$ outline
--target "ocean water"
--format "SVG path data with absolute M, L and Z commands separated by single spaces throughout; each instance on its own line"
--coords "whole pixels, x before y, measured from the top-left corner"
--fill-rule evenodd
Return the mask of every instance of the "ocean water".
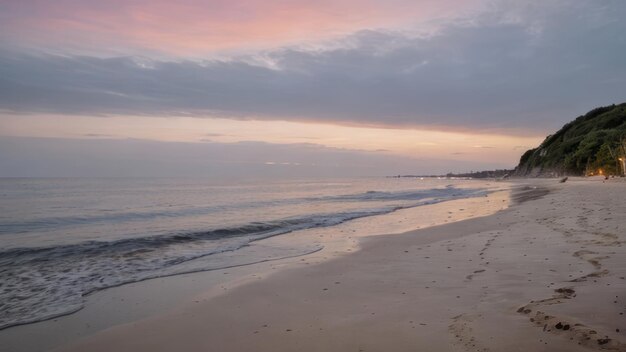
M 479 187 L 471 181 L 403 178 L 374 178 L 304 181 L 221 183 L 204 180 L 154 179 L 0 179 L 0 329 L 43 320 L 71 313 L 82 308 L 85 295 L 106 288 L 147 279 L 197 271 L 216 269 L 302 255 L 320 250 L 319 244 L 266 248 L 256 245 L 259 240 L 288 233 L 335 226 L 359 218 L 388 214 L 398 210 L 463 198 L 484 196 L 493 190 Z

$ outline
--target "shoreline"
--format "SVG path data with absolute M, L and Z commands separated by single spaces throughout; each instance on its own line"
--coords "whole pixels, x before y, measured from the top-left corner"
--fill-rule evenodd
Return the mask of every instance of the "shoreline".
M 358 252 L 316 265 L 285 270 L 259 281 L 238 286 L 221 295 L 211 297 L 144 321 L 117 326 L 64 347 L 59 351 L 102 350 L 129 351 L 143 349 L 156 351 L 173 349 L 235 351 L 329 351 L 364 350 L 406 351 L 426 348 L 430 351 L 510 351 L 515 350 L 554 351 L 625 350 L 624 337 L 626 322 L 621 294 L 625 290 L 622 238 L 624 205 L 610 195 L 624 190 L 624 183 L 602 183 L 591 180 L 574 180 L 564 185 L 549 184 L 555 191 L 536 199 L 527 201 L 492 215 L 396 235 L 369 237 L 362 241 Z M 546 182 L 530 182 L 539 187 Z
M 12 337 L 37 336 L 37 324 L 42 328 L 70 328 L 90 323 L 96 313 L 111 309 L 145 305 L 147 299 L 162 300 L 140 314 L 132 313 L 121 319 L 47 345 L 59 351 L 155 350 L 286 351 L 300 350 L 309 351 L 379 350 L 402 351 L 426 349 L 430 351 L 498 351 L 515 350 L 554 351 L 625 350 L 626 310 L 620 294 L 626 291 L 626 262 L 620 259 L 625 223 L 619 217 L 626 209 L 613 194 L 626 190 L 622 181 L 603 183 L 597 180 L 575 179 L 558 185 L 555 180 L 528 180 L 513 183 L 517 193 L 511 196 L 512 206 L 494 214 L 391 235 L 358 237 L 351 240 L 346 247 L 336 247 L 311 256 L 258 266 L 249 266 L 212 274 L 200 273 L 153 280 L 105 291 L 86 306 L 91 309 L 100 304 L 101 310 L 68 318 L 69 322 L 33 324 Z M 177 288 L 165 293 L 157 291 L 169 286 Z M 542 190 L 546 186 L 555 191 L 547 194 Z
M 486 197 L 463 198 L 416 207 L 398 210 L 390 214 L 363 218 L 326 228 L 317 228 L 260 240 L 248 250 L 254 250 L 255 246 L 270 248 L 301 244 L 314 238 L 323 249 L 314 253 L 269 260 L 264 262 L 157 278 L 100 290 L 88 295 L 83 308 L 77 312 L 45 321 L 16 326 L 0 331 L 0 344 L 11 346 L 12 350 L 19 351 L 45 350 L 66 344 L 115 326 L 138 321 L 165 313 L 181 305 L 195 300 L 195 296 L 220 295 L 237 286 L 264 278 L 286 269 L 317 264 L 357 252 L 362 238 L 369 236 L 386 236 L 390 233 L 401 233 L 419 227 L 433 226 L 472 217 L 488 215 L 506 206 L 509 185 L 494 188 L 494 182 L 480 182 L 494 191 Z M 442 212 L 450 206 L 460 208 L 467 208 L 467 211 Z M 481 207 L 485 200 L 492 203 Z M 28 338 L 37 335 L 35 341 Z

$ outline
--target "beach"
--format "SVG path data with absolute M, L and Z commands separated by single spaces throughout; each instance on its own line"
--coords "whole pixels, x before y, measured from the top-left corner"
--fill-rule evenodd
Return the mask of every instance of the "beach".
M 626 279 L 626 258 L 623 248 L 626 206 L 621 195 L 626 186 L 622 179 L 573 178 L 561 185 L 556 179 L 514 181 L 511 192 L 496 192 L 481 203 L 477 199 L 445 202 L 425 216 L 432 221 L 423 228 L 393 235 L 361 236 L 327 245 L 322 251 L 303 256 L 259 264 L 150 280 L 103 291 L 89 297 L 85 309 L 67 317 L 0 331 L 0 341 L 11 350 L 100 351 L 419 351 L 553 351 L 626 350 Z M 509 206 L 490 215 L 479 213 L 487 204 L 505 203 Z M 467 220 L 448 218 L 467 211 L 475 212 Z
M 0 352 L 538 352 L 626 351 L 626 20 L 626 1 L 401 0 L 397 1 L 220 1 L 212 0 L 52 1 L 0 1 L 0 326 Z

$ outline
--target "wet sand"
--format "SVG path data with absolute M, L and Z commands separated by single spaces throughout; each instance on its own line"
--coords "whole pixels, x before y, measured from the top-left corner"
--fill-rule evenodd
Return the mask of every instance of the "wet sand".
M 61 346 L 58 351 L 476 351 L 576 351 L 605 350 L 626 351 L 626 249 L 622 245 L 626 239 L 625 199 L 626 182 L 615 180 L 605 183 L 598 179 L 572 179 L 561 185 L 557 180 L 524 181 L 512 198 L 514 205 L 496 214 L 393 235 L 364 237 L 358 240 L 359 250 L 328 261 L 314 255 L 286 263 L 284 269 L 271 274 L 248 273 L 233 281 L 224 280 L 172 309 L 111 327 Z M 170 278 L 164 283 L 181 284 L 183 278 Z

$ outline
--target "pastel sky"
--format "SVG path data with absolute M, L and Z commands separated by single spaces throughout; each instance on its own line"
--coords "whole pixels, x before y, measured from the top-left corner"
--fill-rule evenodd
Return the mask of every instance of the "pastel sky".
M 143 176 L 147 175 L 228 177 L 244 174 L 277 177 L 424 174 L 514 167 L 521 154 L 567 122 L 595 107 L 626 101 L 626 2 L 619 0 L 385 0 L 281 0 L 106 0 L 0 0 L 0 176 Z

